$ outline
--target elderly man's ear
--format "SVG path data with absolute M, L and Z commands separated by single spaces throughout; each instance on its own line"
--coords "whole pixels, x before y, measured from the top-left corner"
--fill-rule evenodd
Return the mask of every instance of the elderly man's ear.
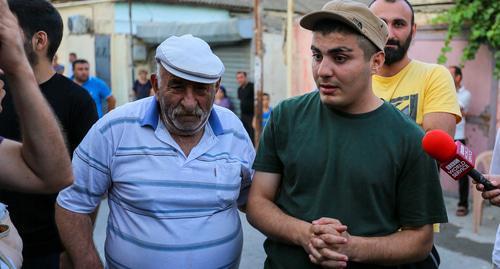
M 215 91 L 216 93 L 219 89 L 221 84 L 221 78 L 216 82 L 215 87 Z
M 152 87 L 155 94 L 158 92 L 158 82 L 157 75 L 155 74 L 151 74 L 150 80 L 151 80 Z

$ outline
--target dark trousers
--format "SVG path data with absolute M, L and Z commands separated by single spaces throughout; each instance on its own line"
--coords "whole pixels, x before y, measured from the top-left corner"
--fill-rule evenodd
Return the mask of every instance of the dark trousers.
M 241 120 L 245 129 L 247 132 L 253 144 L 254 142 L 254 128 L 252 127 L 253 115 L 249 115 L 243 114 L 241 116 Z
M 61 253 L 58 252 L 54 253 L 48 254 L 44 256 L 32 257 L 25 257 L 23 261 L 22 268 L 23 269 L 59 269 L 59 262 L 60 254 Z
M 467 175 L 458 180 L 459 182 L 459 199 L 458 206 L 462 206 L 466 208 L 468 208 L 468 204 L 469 186 L 469 179 Z M 461 139 L 455 141 L 459 141 L 463 144 L 466 145 L 466 144 L 465 140 Z

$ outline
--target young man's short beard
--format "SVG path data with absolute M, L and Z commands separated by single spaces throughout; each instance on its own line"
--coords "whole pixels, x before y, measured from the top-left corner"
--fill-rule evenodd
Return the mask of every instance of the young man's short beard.
M 31 42 L 25 42 L 24 45 L 25 52 L 28 60 L 30 64 L 32 67 L 38 64 L 38 60 L 37 56 L 33 49 L 32 46 Z

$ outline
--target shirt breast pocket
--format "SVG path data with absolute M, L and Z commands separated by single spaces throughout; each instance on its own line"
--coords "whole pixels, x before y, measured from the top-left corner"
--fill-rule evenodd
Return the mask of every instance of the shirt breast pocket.
M 218 163 L 216 166 L 216 171 L 217 193 L 218 199 L 221 207 L 226 208 L 236 203 L 236 201 L 239 195 L 241 183 L 241 164 L 237 162 L 226 162 L 222 163 Z

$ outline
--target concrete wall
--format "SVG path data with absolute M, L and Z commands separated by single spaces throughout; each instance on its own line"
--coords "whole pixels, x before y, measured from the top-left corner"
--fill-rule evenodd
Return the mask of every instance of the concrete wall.
M 77 53 L 78 58 L 89 60 L 90 68 L 90 74 L 95 76 L 95 39 L 94 34 L 106 34 L 111 36 L 110 46 L 111 56 L 111 87 L 113 94 L 117 99 L 117 106 L 128 102 L 128 89 L 131 88 L 130 75 L 126 75 L 129 65 L 129 48 L 126 38 L 120 35 L 114 34 L 114 1 L 84 1 L 59 4 L 55 4 L 63 19 L 64 27 L 63 38 L 58 52 L 59 58 L 59 62 L 65 65 L 67 71 L 69 67 L 68 54 L 71 52 Z M 75 15 L 82 15 L 89 19 L 91 23 L 91 32 L 84 34 L 71 34 L 68 28 L 68 17 Z
M 286 98 L 287 81 L 286 80 L 285 52 L 283 40 L 284 40 L 283 35 L 270 33 L 264 33 L 263 36 L 264 48 L 265 52 L 264 57 L 263 71 L 264 75 L 263 87 L 263 91 L 270 94 L 271 106 L 275 106 L 280 101 Z
M 91 74 L 95 74 L 95 54 L 94 33 L 103 34 L 111 34 L 113 29 L 113 5 L 112 1 L 93 1 L 86 3 L 85 2 L 79 3 L 72 2 L 61 4 L 55 4 L 63 19 L 64 27 L 63 38 L 59 50 L 58 49 L 59 62 L 67 67 L 68 65 L 68 55 L 71 51 L 77 53 L 78 58 L 83 58 L 89 61 Z M 76 35 L 69 32 L 68 25 L 68 17 L 69 17 L 74 15 L 82 15 L 90 19 L 93 31 L 89 33 Z
M 130 42 L 130 36 L 122 34 L 113 34 L 111 38 L 111 68 L 113 91 L 114 96 L 117 100 L 117 104 L 120 105 L 129 102 L 130 100 L 134 100 L 134 98 L 130 98 L 132 91 L 132 76 L 131 71 Z
M 68 55 L 71 51 L 77 53 L 78 58 L 83 58 L 89 61 L 91 75 L 95 75 L 95 43 L 94 34 L 109 34 L 111 38 L 110 46 L 111 54 L 111 81 L 113 93 L 117 99 L 117 104 L 121 105 L 133 99 L 131 90 L 133 77 L 132 72 L 132 62 L 130 49 L 128 4 L 114 1 L 90 1 L 74 2 L 55 5 L 61 14 L 65 25 L 63 39 L 58 54 L 60 63 L 69 68 Z M 132 14 L 134 26 L 138 23 L 157 21 L 156 22 L 178 21 L 191 22 L 206 22 L 229 19 L 230 15 L 228 11 L 209 8 L 198 8 L 147 3 L 133 3 Z M 93 31 L 89 33 L 80 35 L 70 34 L 68 27 L 68 16 L 82 15 L 90 19 Z M 136 66 L 144 66 L 145 62 L 137 62 Z
M 490 100 L 495 99 L 497 94 L 492 95 L 492 83 L 494 80 L 492 76 L 493 56 L 486 46 L 482 46 L 479 50 L 474 60 L 466 62 L 464 68 L 462 69 L 464 78 L 462 84 L 471 92 L 472 96 L 471 104 L 466 119 L 466 135 L 469 141 L 469 145 L 474 152 L 478 153 L 490 148 L 490 121 L 491 117 L 496 117 L 496 113 L 492 115 L 496 103 L 490 104 Z M 435 62 L 443 45 L 443 41 L 444 34 L 441 32 L 431 32 L 423 31 L 418 33 L 416 38 L 410 50 L 410 57 L 428 62 Z M 462 51 L 466 44 L 466 40 L 454 40 L 451 44 L 453 48 L 452 52 L 448 54 L 448 61 L 446 66 L 459 64 Z

